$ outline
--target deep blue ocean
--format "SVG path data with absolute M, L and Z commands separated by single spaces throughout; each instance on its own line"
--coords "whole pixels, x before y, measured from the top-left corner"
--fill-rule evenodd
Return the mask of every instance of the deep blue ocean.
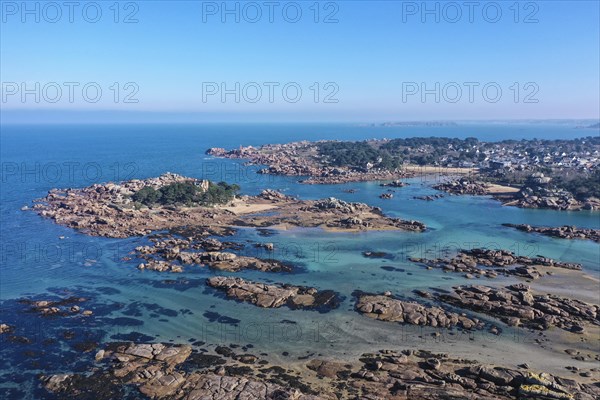
M 258 175 L 239 160 L 212 159 L 204 154 L 208 148 L 323 139 L 352 140 L 422 136 L 474 137 L 488 141 L 537 138 L 554 139 L 599 135 L 598 130 L 578 129 L 571 123 L 467 124 L 440 127 L 381 127 L 333 124 L 81 125 L 2 125 L 0 139 L 2 172 L 0 202 L 2 256 L 0 268 L 0 322 L 19 326 L 34 339 L 28 345 L 0 339 L 0 398 L 33 398 L 48 397 L 40 388 L 36 375 L 85 369 L 96 350 L 82 354 L 79 344 L 126 340 L 253 344 L 254 348 L 286 363 L 285 351 L 294 359 L 310 352 L 343 356 L 378 347 L 419 346 L 419 335 L 398 335 L 398 328 L 369 320 L 352 311 L 352 291 L 390 291 L 411 298 L 413 288 L 446 288 L 467 282 L 463 277 L 430 271 L 409 262 L 406 258 L 440 256 L 439 248 L 495 247 L 530 256 L 540 255 L 583 264 L 587 274 L 600 276 L 600 247 L 591 241 L 561 240 L 523 233 L 500 226 L 504 223 L 526 223 L 534 225 L 574 225 L 600 229 L 600 212 L 563 212 L 505 207 L 489 197 L 449 196 L 427 203 L 412 198 L 437 192 L 429 187 L 436 178 L 409 179 L 410 186 L 398 190 L 390 201 L 378 198 L 385 189 L 373 182 L 338 185 L 300 185 L 295 178 Z M 96 183 L 157 176 L 168 171 L 189 176 L 240 184 L 243 193 L 254 194 L 267 187 L 306 199 L 333 197 L 380 206 L 388 215 L 423 221 L 430 229 L 421 235 L 402 232 L 326 233 L 316 229 L 299 229 L 271 233 L 268 237 L 252 229 L 241 229 L 229 240 L 274 242 L 276 250 L 274 257 L 299 265 L 298 273 L 284 275 L 245 271 L 237 275 L 252 279 L 308 285 L 339 291 L 345 299 L 340 308 L 327 314 L 283 309 L 264 309 L 223 299 L 204 287 L 204 280 L 214 273 L 206 268 L 188 267 L 183 274 L 165 274 L 136 270 L 137 261 L 122 261 L 135 246 L 146 243 L 147 238 L 115 239 L 89 237 L 55 224 L 21 208 L 53 188 L 82 187 Z M 95 317 L 86 319 L 43 319 L 24 311 L 28 308 L 16 300 L 23 298 L 42 299 L 62 297 L 69 295 L 86 297 Z M 503 339 L 486 342 L 484 355 L 502 361 L 504 344 Z M 366 259 L 360 253 L 367 250 L 385 251 L 394 256 L 389 260 Z M 456 344 L 455 348 L 471 352 L 472 340 Z M 559 287 L 564 292 L 584 291 L 589 288 Z M 64 331 L 74 331 L 74 338 L 68 339 Z M 353 187 L 355 193 L 343 192 Z M 529 350 L 523 347 L 523 358 Z

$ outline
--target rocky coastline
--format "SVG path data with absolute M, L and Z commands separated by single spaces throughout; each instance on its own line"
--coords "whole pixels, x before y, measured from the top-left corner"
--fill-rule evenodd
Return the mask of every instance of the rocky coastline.
M 212 350 L 196 346 L 159 343 L 119 343 L 110 343 L 96 354 L 96 365 L 86 373 L 49 375 L 41 378 L 47 390 L 62 398 L 108 398 L 135 390 L 147 398 L 184 399 L 254 398 L 325 399 L 346 398 L 365 399 L 434 399 L 461 398 L 504 399 L 592 399 L 600 395 L 600 386 L 529 371 L 493 366 L 422 351 L 384 351 L 365 355 L 351 363 L 315 357 L 304 365 L 301 373 L 293 373 L 247 352 L 239 354 L 222 347 Z M 272 190 L 265 190 L 257 196 L 242 196 L 227 204 L 211 207 L 177 205 L 141 207 L 131 200 L 131 195 L 145 186 L 156 188 L 175 182 L 192 182 L 200 187 L 208 186 L 208 182 L 167 173 L 159 178 L 95 185 L 82 189 L 53 190 L 32 208 L 35 212 L 60 224 L 90 235 L 121 238 L 150 235 L 159 231 L 169 231 L 147 237 L 151 244 L 136 247 L 131 256 L 141 260 L 137 269 L 179 273 L 189 266 L 204 266 L 221 271 L 236 272 L 247 269 L 265 272 L 292 272 L 294 267 L 273 259 L 236 254 L 244 246 L 214 238 L 230 235 L 236 227 L 311 227 L 347 231 L 383 230 L 426 231 L 425 224 L 385 216 L 380 208 L 331 198 L 319 200 L 300 200 Z M 476 317 L 450 310 L 455 308 L 488 315 L 509 325 L 539 330 L 556 327 L 573 334 L 583 335 L 591 327 L 600 326 L 600 306 L 558 296 L 534 293 L 527 286 L 521 284 L 500 288 L 481 286 L 455 287 L 451 293 L 418 293 L 429 300 L 426 304 L 394 297 L 390 291 L 380 295 L 356 292 L 355 311 L 369 318 L 386 322 L 469 331 L 485 329 L 488 325 Z M 328 312 L 339 307 L 343 297 L 338 292 L 281 283 L 269 284 L 228 276 L 215 276 L 206 280 L 206 286 L 228 298 L 263 308 L 285 308 Z M 556 261 L 548 258 L 519 256 L 504 250 L 474 249 L 462 251 L 452 258 L 410 260 L 428 267 L 462 273 L 469 277 L 495 277 L 503 275 L 535 279 L 552 272 L 551 268 L 581 271 L 581 265 Z M 32 311 L 42 316 L 87 318 L 93 312 L 83 308 L 84 298 L 73 298 L 58 302 L 32 302 Z M 271 253 L 275 249 L 273 243 L 252 243 L 253 247 Z M 369 258 L 386 258 L 384 253 L 366 251 L 363 255 Z M 0 323 L 0 334 L 11 333 L 15 327 Z M 498 332 L 498 327 L 492 326 L 490 331 Z M 473 195 L 480 189 L 472 186 Z M 586 378 L 600 376 L 595 372 Z
M 600 210 L 600 200 L 596 198 L 589 198 L 584 201 L 577 200 L 571 193 L 566 190 L 539 186 L 524 186 L 517 194 L 514 200 L 509 199 L 503 204 L 525 208 L 543 208 L 557 210 L 568 210 L 572 211 L 587 210 Z
M 483 365 L 470 360 L 419 350 L 392 351 L 387 349 L 365 354 L 350 363 L 314 358 L 294 370 L 280 367 L 247 352 L 242 354 L 223 346 L 211 349 L 160 343 L 130 343 L 117 342 L 110 343 L 96 354 L 96 365 L 87 372 L 57 374 L 39 377 L 46 390 L 65 399 L 94 398 L 98 400 L 110 399 L 116 394 L 123 395 L 131 390 L 138 391 L 137 397 L 157 399 L 214 400 L 226 398 L 262 400 L 285 399 L 307 400 L 326 399 L 409 399 L 413 400 L 472 399 L 556 399 L 591 400 L 600 396 L 600 387 L 592 383 L 581 383 L 575 380 L 529 370 Z
M 539 186 L 524 186 L 517 190 L 512 190 L 508 192 L 504 192 L 498 189 L 492 184 L 486 182 L 470 179 L 458 179 L 438 184 L 433 186 L 434 189 L 457 195 L 470 195 L 479 196 L 490 195 L 501 202 L 506 206 L 514 206 L 522 208 L 536 208 L 569 211 L 590 210 L 600 210 L 600 200 L 593 198 L 589 198 L 585 201 L 579 201 L 569 192 L 565 190 Z
M 350 203 L 334 198 L 319 200 L 297 200 L 272 190 L 265 190 L 257 196 L 241 196 L 229 205 L 212 207 L 164 206 L 143 207 L 133 201 L 131 195 L 145 187 L 157 188 L 176 182 L 193 182 L 199 186 L 208 185 L 207 181 L 201 181 L 172 174 L 166 174 L 157 178 L 126 181 L 119 184 L 109 183 L 101 185 L 97 184 L 81 189 L 51 190 L 45 198 L 36 200 L 33 211 L 46 218 L 52 219 L 55 223 L 75 229 L 89 235 L 122 238 L 147 235 L 154 231 L 174 229 L 184 226 L 204 227 L 204 235 L 228 235 L 234 226 L 265 227 L 277 225 L 304 227 L 319 227 L 343 230 L 398 230 L 421 231 L 425 229 L 424 225 L 416 221 L 406 221 L 385 216 L 379 208 L 360 203 Z
M 381 169 L 358 169 L 345 166 L 333 166 L 325 165 L 317 156 L 317 150 L 316 143 L 303 141 L 284 144 L 271 144 L 258 147 L 249 146 L 231 150 L 227 150 L 223 148 L 211 148 L 206 151 L 207 155 L 221 158 L 238 159 L 245 159 L 249 165 L 267 165 L 257 172 L 260 174 L 304 177 L 299 182 L 305 184 L 338 184 L 356 182 L 396 180 L 415 176 L 412 172 L 398 170 L 392 171 Z
M 568 225 L 557 227 L 533 226 L 526 224 L 515 224 L 505 223 L 503 226 L 517 229 L 524 232 L 533 233 L 537 233 L 546 236 L 564 239 L 576 239 L 591 240 L 600 243 L 600 229 L 579 228 L 575 226 L 568 226 Z
M 369 181 L 393 181 L 382 186 L 402 187 L 401 183 L 394 185 L 399 179 L 434 174 L 453 180 L 434 185 L 436 189 L 458 195 L 491 195 L 505 205 L 527 208 L 545 208 L 557 210 L 600 210 L 600 199 L 593 180 L 597 174 L 598 159 L 597 152 L 592 163 L 584 165 L 578 164 L 576 153 L 585 161 L 590 153 L 573 146 L 575 141 L 564 141 L 563 145 L 571 151 L 572 158 L 558 161 L 547 154 L 532 156 L 535 152 L 527 151 L 525 143 L 489 143 L 467 140 L 448 139 L 445 144 L 436 138 L 414 138 L 410 139 L 375 139 L 357 142 L 341 141 L 305 141 L 282 144 L 269 144 L 258 147 L 249 146 L 228 150 L 221 148 L 210 148 L 205 153 L 215 157 L 247 160 L 248 165 L 266 165 L 258 173 L 263 174 L 306 177 L 299 182 L 307 184 L 333 184 Z M 560 178 L 562 173 L 581 183 L 579 188 Z M 597 147 L 597 141 L 588 137 L 590 148 Z M 514 164 L 514 159 L 522 156 L 519 166 Z M 487 182 L 506 182 L 507 187 Z M 548 142 L 542 142 L 539 146 L 556 146 Z M 456 175 L 469 174 L 469 177 L 456 179 Z M 594 188 L 588 190 L 580 189 L 586 186 Z M 503 161 L 494 159 L 499 156 Z
M 490 185 L 484 182 L 468 179 L 461 179 L 459 180 L 452 180 L 448 182 L 444 182 L 433 186 L 434 189 L 457 195 L 489 195 L 489 187 Z
M 207 344 L 200 342 L 181 344 L 141 341 L 110 341 L 103 344 L 75 345 L 74 349 L 83 355 L 76 371 L 63 364 L 57 363 L 50 373 L 38 377 L 45 390 L 61 399 L 83 399 L 108 400 L 116 397 L 128 399 L 218 399 L 227 398 L 276 399 L 386 399 L 445 400 L 449 398 L 516 399 L 528 398 L 537 400 L 560 399 L 590 400 L 600 396 L 600 368 L 585 370 L 566 366 L 573 375 L 568 378 L 530 369 L 528 365 L 509 366 L 493 365 L 424 350 L 382 350 L 347 359 L 326 358 L 313 353 L 282 366 L 266 353 L 253 354 L 251 346 Z M 521 315 L 518 323 L 533 329 L 547 329 L 553 325 L 580 335 L 584 331 L 578 327 L 598 324 L 598 307 L 579 302 L 531 293 L 525 285 L 515 285 L 504 290 L 478 286 L 460 288 L 459 295 L 472 302 L 475 293 L 478 300 L 498 308 L 484 313 L 500 313 Z M 356 307 L 366 307 L 366 314 L 377 314 L 384 321 L 463 329 L 481 329 L 482 321 L 411 301 L 400 301 L 389 294 L 375 295 L 360 293 Z M 38 318 L 67 319 L 76 322 L 83 310 L 80 306 L 92 300 L 86 297 L 74 296 L 44 300 L 37 298 L 18 301 L 24 306 L 23 311 Z M 25 336 L 9 340 L 9 346 L 24 346 L 32 341 Z M 21 328 L 2 323 L 0 333 L 10 335 Z M 530 311 L 518 303 L 531 302 L 534 318 L 529 320 L 525 314 Z M 577 350 L 565 349 L 566 353 L 576 358 L 582 356 Z M 63 338 L 68 342 L 75 332 L 63 332 Z M 428 297 L 451 302 L 439 293 Z M 517 301 L 507 303 L 509 296 L 518 297 Z M 104 310 L 99 314 L 106 318 L 110 311 Z M 53 308 L 58 310 L 49 314 L 43 310 Z M 507 323 L 517 322 L 508 315 Z M 455 298 L 458 294 L 445 294 Z M 476 302 L 471 308 L 478 309 Z

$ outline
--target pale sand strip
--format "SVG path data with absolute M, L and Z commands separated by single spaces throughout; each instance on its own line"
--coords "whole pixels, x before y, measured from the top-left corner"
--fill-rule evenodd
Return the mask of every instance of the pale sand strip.
M 221 206 L 215 207 L 225 210 L 229 211 L 237 215 L 249 214 L 250 213 L 257 213 L 273 209 L 278 208 L 276 205 L 270 204 L 247 204 L 243 202 L 237 202 L 230 206 Z
M 489 184 L 488 188 L 486 190 L 488 194 L 512 193 L 516 193 L 520 191 L 520 190 L 521 189 L 508 186 L 504 186 L 495 184 Z

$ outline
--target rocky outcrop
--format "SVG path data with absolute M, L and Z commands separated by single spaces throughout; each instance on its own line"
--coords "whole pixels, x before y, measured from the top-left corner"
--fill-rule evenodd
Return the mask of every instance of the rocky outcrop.
M 327 219 L 326 226 L 331 228 L 354 229 L 371 229 L 375 228 L 384 229 L 397 229 L 420 232 L 427 228 L 422 222 L 411 220 L 404 220 L 397 218 L 384 217 L 382 210 L 378 207 L 372 207 L 363 203 L 351 203 L 331 197 L 326 199 L 313 202 L 313 204 L 303 209 L 305 211 L 309 211 L 319 213 L 321 217 Z
M 436 195 L 418 196 L 413 197 L 413 199 L 428 201 L 432 201 L 445 197 L 443 194 L 434 194 Z
M 127 181 L 117 184 L 94 185 L 81 189 L 52 190 L 45 198 L 36 200 L 32 210 L 42 216 L 51 219 L 58 224 L 69 227 L 90 235 L 122 238 L 147 235 L 156 231 L 193 230 L 205 237 L 213 235 L 229 235 L 233 226 L 266 227 L 277 225 L 292 225 L 300 227 L 326 227 L 347 230 L 378 230 L 391 229 L 419 231 L 424 229 L 424 224 L 386 217 L 380 209 L 360 203 L 348 203 L 334 198 L 304 201 L 295 199 L 272 190 L 264 190 L 259 196 L 242 196 L 227 206 L 206 207 L 198 204 L 188 207 L 183 205 L 142 207 L 132 201 L 130 196 L 144 187 L 156 187 L 175 182 L 190 181 L 202 187 L 207 181 L 200 181 L 171 174 L 167 174 L 157 178 Z
M 276 260 L 251 257 L 224 251 L 215 251 L 230 248 L 240 248 L 237 243 L 223 243 L 215 239 L 203 239 L 199 241 L 171 237 L 160 239 L 151 239 L 153 246 L 137 246 L 134 252 L 136 257 L 146 261 L 138 265 L 139 270 L 150 270 L 162 272 L 182 272 L 185 265 L 205 265 L 211 268 L 224 271 L 235 272 L 246 269 L 250 269 L 268 272 L 289 272 L 293 270 L 291 266 Z M 268 243 L 263 246 L 268 251 L 273 251 L 274 247 L 272 243 Z M 196 251 L 198 250 L 211 250 L 209 251 Z
M 192 387 L 193 389 L 187 399 L 217 400 L 224 399 L 274 399 L 314 400 L 323 399 L 322 397 L 304 394 L 296 389 L 283 387 L 279 385 L 264 381 L 237 376 L 222 376 L 215 374 L 194 374 L 186 381 L 185 390 Z
M 427 326 L 445 328 L 459 327 L 465 329 L 482 329 L 483 323 L 476 319 L 472 319 L 452 312 L 448 312 L 441 308 L 423 305 L 412 301 L 405 301 L 384 295 L 375 295 L 358 293 L 355 308 L 358 312 L 370 318 L 391 322 L 405 323 L 415 325 Z
M 488 194 L 489 183 L 482 182 L 469 179 L 462 179 L 458 180 L 455 180 L 448 182 L 441 183 L 433 186 L 434 189 L 444 191 L 452 194 L 463 195 L 484 195 Z
M 147 270 L 161 272 L 168 272 L 179 273 L 183 272 L 182 266 L 164 261 L 151 260 L 145 263 L 140 263 L 137 268 L 140 270 Z
M 62 317 L 67 316 L 80 315 L 87 316 L 93 313 L 89 310 L 82 309 L 81 303 L 87 302 L 87 298 L 77 297 L 69 297 L 58 300 L 33 300 L 25 299 L 19 300 L 19 303 L 30 306 L 29 311 L 37 314 L 41 316 L 58 316 Z
M 11 326 L 7 324 L 1 323 L 0 326 L 0 334 L 6 334 L 11 333 L 14 331 L 14 327 Z
M 41 377 L 44 387 L 61 398 L 80 398 L 83 393 L 93 391 L 96 399 L 108 399 L 115 396 L 127 386 L 135 386 L 143 398 L 160 399 L 166 398 L 195 399 L 277 399 L 315 400 L 320 397 L 304 394 L 298 389 L 273 383 L 253 376 L 251 371 L 244 376 L 234 372 L 238 370 L 233 366 L 227 366 L 233 373 L 227 375 L 227 370 L 223 365 L 226 361 L 217 356 L 205 355 L 201 353 L 193 353 L 190 345 L 167 345 L 159 343 L 145 344 L 126 344 L 114 343 L 98 353 L 97 361 L 108 364 L 108 368 L 95 372 L 90 375 L 70 374 L 60 374 Z
M 378 186 L 385 187 L 401 188 L 410 185 L 400 180 L 396 180 L 388 183 L 382 183 Z
M 195 179 L 169 173 L 157 177 L 141 180 L 136 179 L 117 183 L 96 184 L 80 189 L 52 189 L 45 198 L 36 200 L 32 210 L 42 216 L 51 219 L 58 224 L 79 230 L 89 235 L 122 238 L 146 235 L 156 230 L 167 229 L 179 226 L 193 224 L 211 226 L 220 217 L 226 218 L 230 213 L 225 211 L 208 207 L 194 207 L 198 211 L 190 214 L 185 207 L 163 206 L 156 206 L 151 209 L 140 206 L 133 201 L 131 196 L 146 186 L 156 189 L 173 183 L 190 182 L 204 189 L 208 188 L 209 181 Z M 219 226 L 213 226 L 214 231 L 218 231 Z
M 498 366 L 488 366 L 472 361 L 426 351 L 405 350 L 401 352 L 386 350 L 364 354 L 357 360 L 342 362 L 320 358 L 308 361 L 303 369 L 295 373 L 248 354 L 240 355 L 227 348 L 217 348 L 215 356 L 206 349 L 191 351 L 190 347 L 157 343 L 141 344 L 112 343 L 98 353 L 97 364 L 88 374 L 61 374 L 40 377 L 47 390 L 64 399 L 82 398 L 82 394 L 93 395 L 95 399 L 111 399 L 135 387 L 144 398 L 165 399 L 247 399 L 260 400 L 293 399 L 297 400 L 370 399 L 390 400 L 395 399 L 429 400 L 465 399 L 502 400 L 527 398 L 534 400 L 561 399 L 590 400 L 600 396 L 600 387 L 592 383 L 583 383 L 548 374 Z M 252 357 L 257 362 L 240 367 L 237 363 L 245 357 Z
M 506 204 L 519 207 L 528 208 L 545 208 L 557 210 L 579 210 L 584 208 L 584 204 L 574 198 L 573 194 L 563 189 L 553 188 L 542 186 L 525 186 L 519 192 L 516 199 Z
M 393 198 L 393 194 L 391 193 L 382 193 L 379 197 L 382 199 L 391 199 Z
M 285 195 L 275 190 L 269 189 L 264 189 L 266 190 L 262 190 L 258 197 L 262 198 L 266 200 L 275 201 L 289 201 L 294 200 L 294 198 L 290 196 Z
M 380 251 L 363 251 L 362 253 L 363 257 L 367 258 L 380 259 L 392 259 L 394 258 L 393 254 L 388 253 Z
M 353 202 L 353 203 L 338 199 L 334 197 L 329 197 L 329 198 L 321 200 L 316 201 L 308 208 L 317 211 L 333 211 L 338 212 L 344 214 L 356 214 L 360 212 L 368 212 L 381 213 L 381 209 L 374 207 L 369 206 L 366 204 Z
M 435 189 L 458 195 L 492 195 L 498 200 L 502 201 L 504 206 L 515 206 L 525 208 L 541 208 L 557 210 L 600 210 L 600 200 L 595 198 L 589 198 L 584 201 L 580 201 L 575 198 L 573 194 L 563 189 L 547 186 L 546 177 L 542 176 L 536 178 L 532 178 L 532 181 L 524 186 L 516 193 L 495 193 L 489 183 L 468 179 L 455 180 L 438 184 L 432 187 Z M 545 182 L 541 187 L 536 184 L 536 180 L 540 182 Z
M 579 228 L 575 226 L 569 226 L 567 225 L 559 227 L 549 227 L 533 226 L 525 224 L 511 224 L 507 223 L 502 226 L 511 227 L 525 232 L 538 233 L 547 236 L 565 239 L 585 239 L 600 242 L 600 229 L 595 229 Z
M 600 325 L 600 306 L 586 303 L 581 301 L 548 294 L 536 294 L 531 292 L 529 286 L 521 284 L 516 284 L 503 289 L 477 285 L 471 286 L 459 286 L 450 294 L 438 294 L 436 298 L 446 303 L 459 307 L 487 314 L 499 318 L 510 326 L 521 326 L 532 329 L 545 330 L 552 326 L 576 333 L 583 333 L 585 324 Z
M 306 184 L 338 184 L 352 182 L 396 180 L 415 175 L 409 172 L 398 170 L 393 171 L 376 168 L 356 168 L 348 166 L 332 166 L 325 162 L 318 156 L 317 143 L 304 141 L 284 144 L 269 144 L 258 147 L 248 146 L 230 150 L 226 150 L 222 148 L 210 148 L 205 153 L 217 157 L 235 159 L 244 159 L 253 165 L 265 165 L 268 166 L 259 170 L 258 174 L 308 177 L 299 182 Z
M 600 389 L 593 384 L 581 385 L 572 380 L 564 379 L 545 373 L 540 374 L 496 366 L 487 366 L 466 360 L 449 358 L 447 355 L 435 354 L 425 351 L 407 352 L 380 351 L 379 353 L 365 354 L 361 357 L 362 366 L 358 372 L 352 374 L 349 383 L 352 387 L 360 387 L 362 399 L 428 399 L 435 400 L 458 399 L 475 399 L 490 400 L 526 398 L 533 399 L 591 399 Z
M 451 258 L 432 259 L 410 258 L 410 261 L 424 265 L 430 268 L 436 268 L 444 270 L 446 272 L 455 272 L 494 278 L 500 274 L 507 275 L 512 275 L 529 279 L 535 279 L 540 277 L 545 273 L 539 270 L 540 267 L 552 267 L 573 270 L 582 270 L 581 264 L 562 262 L 540 256 L 532 258 L 525 256 L 519 256 L 509 251 L 477 248 L 470 250 L 462 250 L 455 256 Z
M 351 371 L 348 364 L 345 364 L 331 360 L 318 359 L 314 359 L 307 363 L 307 368 L 311 370 L 316 372 L 319 377 L 324 377 L 332 379 L 343 379 L 349 375 Z
M 290 285 L 289 284 L 269 285 L 263 283 L 248 281 L 241 278 L 218 276 L 207 279 L 207 285 L 214 288 L 225 292 L 228 297 L 241 301 L 250 303 L 262 308 L 278 308 L 282 306 L 286 306 L 293 309 L 313 309 L 323 311 L 327 311 L 337 308 L 340 302 L 339 295 L 333 291 L 329 290 L 319 291 L 317 289 Z

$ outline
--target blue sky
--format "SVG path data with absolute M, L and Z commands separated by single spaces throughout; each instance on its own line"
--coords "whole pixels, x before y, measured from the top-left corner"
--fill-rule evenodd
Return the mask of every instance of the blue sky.
M 47 2 L 28 2 L 33 13 L 27 14 L 20 3 L 2 1 L 1 52 L 2 109 L 5 117 L 15 110 L 39 110 L 77 111 L 104 111 L 196 114 L 221 119 L 261 116 L 264 120 L 353 121 L 463 119 L 599 118 L 600 68 L 600 1 L 576 1 L 506 2 L 475 2 L 471 17 L 464 2 L 426 2 L 428 9 L 440 11 L 423 15 L 424 2 L 381 1 L 295 2 L 274 2 L 272 23 L 266 2 L 141 1 L 120 3 L 118 16 L 113 1 L 99 2 L 102 15 L 96 18 L 95 7 L 89 6 L 84 16 L 83 5 L 73 10 L 73 22 L 69 22 L 69 9 L 61 5 L 61 18 Z M 82 86 L 92 83 L 92 96 L 97 102 L 84 98 Z M 40 95 L 37 103 L 33 93 L 22 98 L 23 85 Z M 230 10 L 237 6 L 240 13 L 222 15 L 224 3 Z M 67 82 L 74 82 L 73 102 L 69 102 Z M 223 85 L 233 92 L 222 98 Z M 259 8 L 263 16 L 251 22 Z M 127 95 L 137 103 L 124 102 Z M 103 92 L 94 98 L 96 87 Z M 123 23 L 128 15 L 133 23 Z M 431 91 L 422 98 L 423 89 Z

